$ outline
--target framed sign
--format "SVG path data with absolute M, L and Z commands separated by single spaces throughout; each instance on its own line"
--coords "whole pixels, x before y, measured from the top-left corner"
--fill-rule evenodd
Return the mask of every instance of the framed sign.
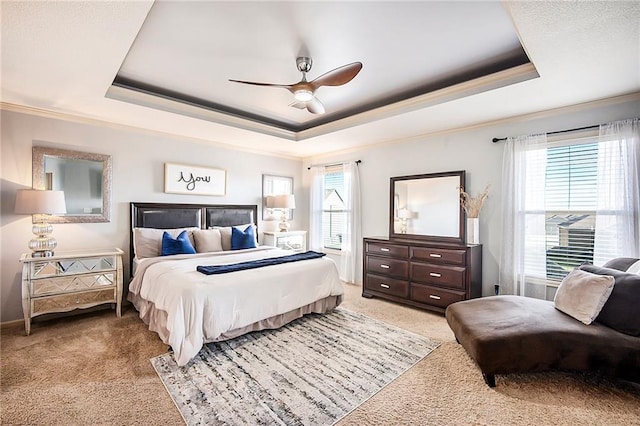
M 219 169 L 171 163 L 165 163 L 165 180 L 164 193 L 170 193 L 183 194 L 206 195 L 221 196 L 225 195 L 226 189 L 226 171 Z

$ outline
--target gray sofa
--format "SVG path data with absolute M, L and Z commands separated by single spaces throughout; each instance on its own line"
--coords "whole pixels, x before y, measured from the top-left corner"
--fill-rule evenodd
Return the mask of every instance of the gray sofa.
M 618 258 L 600 267 L 592 265 L 580 265 L 580 269 L 600 275 L 612 275 L 616 281 L 613 290 L 594 323 L 586 325 L 556 309 L 553 302 L 518 296 L 496 296 L 464 301 L 449 305 L 445 314 L 447 320 L 458 341 L 480 368 L 486 383 L 491 387 L 495 387 L 495 375 L 550 370 L 593 371 L 610 376 L 640 382 L 640 275 L 624 272 L 637 259 Z

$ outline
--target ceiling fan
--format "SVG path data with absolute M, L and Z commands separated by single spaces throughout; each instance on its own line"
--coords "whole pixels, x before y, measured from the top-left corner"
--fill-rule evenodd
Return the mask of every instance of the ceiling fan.
M 288 90 L 294 95 L 295 101 L 290 106 L 296 107 L 302 109 L 306 108 L 310 113 L 317 114 L 323 114 L 325 111 L 324 106 L 314 94 L 319 87 L 326 86 L 338 86 L 346 84 L 354 78 L 362 68 L 362 63 L 356 62 L 339 67 L 332 70 L 311 81 L 307 81 L 306 74 L 311 70 L 312 64 L 312 59 L 308 57 L 298 57 L 296 61 L 297 67 L 302 74 L 302 78 L 300 82 L 291 85 L 252 82 L 229 79 L 232 82 L 261 86 L 284 88 Z

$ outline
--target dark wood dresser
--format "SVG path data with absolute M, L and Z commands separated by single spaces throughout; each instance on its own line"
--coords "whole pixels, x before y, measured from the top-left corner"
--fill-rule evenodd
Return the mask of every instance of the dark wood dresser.
M 482 245 L 451 245 L 430 242 L 393 240 L 386 238 L 364 238 L 363 258 L 363 297 L 378 297 L 442 313 L 450 303 L 482 296 Z

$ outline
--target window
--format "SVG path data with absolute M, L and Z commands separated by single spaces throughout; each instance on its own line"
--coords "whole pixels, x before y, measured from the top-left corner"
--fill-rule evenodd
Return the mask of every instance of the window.
M 511 137 L 506 139 L 502 178 L 502 245 L 499 273 L 500 292 L 553 300 L 558 283 L 574 268 L 584 262 L 600 265 L 617 257 L 638 257 L 640 253 L 640 180 L 638 176 L 638 163 L 640 148 L 640 132 L 637 118 L 599 125 L 597 131 L 576 133 L 571 130 L 549 138 L 545 134 Z
M 545 184 L 538 182 L 527 186 L 525 206 L 534 206 L 543 202 L 544 211 L 528 208 L 526 213 L 528 217 L 527 223 L 531 223 L 543 213 L 544 227 L 529 226 L 525 227 L 525 274 L 530 277 L 544 278 L 552 283 L 560 281 L 577 266 L 585 262 L 593 262 L 596 215 L 598 143 L 592 139 L 587 142 L 563 144 L 543 148 L 541 153 L 534 150 L 527 152 L 527 167 L 531 169 L 532 180 L 540 176 Z M 544 241 L 545 264 L 544 271 L 540 271 L 534 250 L 526 250 L 526 241 Z M 545 235 L 536 235 L 542 230 Z
M 345 232 L 348 212 L 345 206 L 344 198 L 345 190 L 344 186 L 345 180 L 342 166 L 336 166 L 326 167 L 324 177 L 324 193 L 322 211 L 323 246 L 326 248 L 340 250 L 342 242 L 342 238 Z
M 620 151 L 612 154 L 608 141 L 599 141 L 597 135 L 580 139 L 550 141 L 526 151 L 526 158 L 524 242 L 524 275 L 528 289 L 525 294 L 550 299 L 555 295 L 555 289 L 566 275 L 582 263 L 599 263 L 600 258 L 609 259 L 622 255 L 616 240 L 622 239 L 618 230 L 608 225 L 615 222 L 615 217 L 625 214 L 620 209 L 602 208 L 603 191 L 617 192 L 622 184 L 618 174 L 607 174 L 606 169 L 618 163 Z M 596 232 L 598 232 L 599 259 L 595 259 L 596 245 Z M 602 164 L 610 165 L 603 169 Z M 603 181 L 607 182 L 606 186 L 602 186 Z

